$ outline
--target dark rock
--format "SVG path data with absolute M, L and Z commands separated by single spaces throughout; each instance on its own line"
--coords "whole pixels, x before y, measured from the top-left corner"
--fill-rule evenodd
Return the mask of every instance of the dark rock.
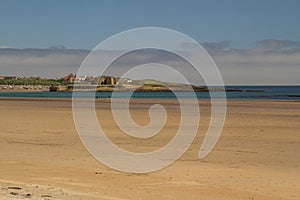
M 23 188 L 12 186 L 10 187 L 8 187 L 8 189 L 21 190 Z
M 41 197 L 53 197 L 50 195 L 41 195 Z
M 27 198 L 31 198 L 32 195 L 30 194 L 26 194 L 25 197 Z

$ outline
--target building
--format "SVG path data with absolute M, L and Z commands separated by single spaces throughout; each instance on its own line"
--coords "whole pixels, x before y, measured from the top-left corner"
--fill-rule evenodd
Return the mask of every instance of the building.
M 85 76 L 75 77 L 77 76 L 72 74 L 74 73 L 70 73 L 70 74 L 64 77 L 63 78 L 64 82 L 70 83 L 74 83 L 76 80 L 76 82 L 85 83 L 93 85 L 104 86 L 114 86 L 118 84 L 119 78 L 116 78 L 112 76 L 103 76 L 99 77 L 93 76 Z
M 115 77 L 107 76 L 104 76 L 100 77 L 98 81 L 98 85 L 105 85 L 103 86 L 108 85 L 113 86 L 117 84 L 117 81 Z
M 64 77 L 63 79 L 65 82 L 74 83 L 75 79 L 76 79 L 76 75 L 73 75 L 73 73 L 70 73 L 70 74 Z
M 84 82 L 87 78 L 87 76 L 79 76 L 81 77 L 76 77 L 76 81 L 80 82 Z

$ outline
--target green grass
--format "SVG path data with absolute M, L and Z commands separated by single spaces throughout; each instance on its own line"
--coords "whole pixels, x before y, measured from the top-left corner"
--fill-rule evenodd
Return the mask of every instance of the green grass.
M 64 81 L 62 80 L 50 79 L 32 78 L 19 78 L 15 80 L 6 79 L 0 80 L 0 85 L 59 85 L 64 84 Z

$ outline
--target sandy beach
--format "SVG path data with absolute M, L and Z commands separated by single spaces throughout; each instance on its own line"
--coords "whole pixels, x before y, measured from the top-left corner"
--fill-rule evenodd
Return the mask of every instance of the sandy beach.
M 208 126 L 210 115 L 210 105 L 208 100 L 199 101 L 201 112 L 200 126 L 197 137 L 189 149 L 177 162 L 162 170 L 146 174 L 129 174 L 116 171 L 105 166 L 93 158 L 83 146 L 76 131 L 72 115 L 71 100 L 65 99 L 42 100 L 18 99 L 0 99 L 0 199 L 85 199 L 90 200 L 99 199 L 116 200 L 141 199 L 150 200 L 159 199 L 220 200 L 245 199 L 296 200 L 300 198 L 300 102 L 292 101 L 228 101 L 228 111 L 225 125 L 219 141 L 211 153 L 203 160 L 198 160 L 198 153 Z M 114 143 L 123 148 L 131 151 L 144 152 L 152 151 L 163 146 L 174 136 L 179 120 L 179 109 L 176 100 L 135 100 L 131 102 L 131 114 L 136 123 L 143 125 L 149 124 L 148 109 L 152 103 L 162 103 L 167 109 L 169 116 L 165 127 L 160 134 L 148 140 L 132 138 L 122 133 L 112 119 L 108 100 L 97 100 L 96 104 L 99 121 L 106 131 L 108 136 Z

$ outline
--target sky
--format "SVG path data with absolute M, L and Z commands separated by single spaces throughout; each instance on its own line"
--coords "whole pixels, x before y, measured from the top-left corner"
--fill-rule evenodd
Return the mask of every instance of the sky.
M 300 74 L 300 28 L 299 24 L 300 14 L 300 1 L 256 0 L 233 1 L 235 0 L 185 1 L 159 1 L 155 0 L 147 1 L 120 1 L 112 0 L 108 1 L 78 0 L 29 0 L 25 1 L 11 0 L 0 0 L 0 75 L 14 74 L 20 76 L 42 76 L 59 77 L 70 71 L 75 72 L 85 57 L 98 43 L 115 34 L 133 28 L 150 26 L 167 28 L 182 32 L 202 44 L 211 55 L 220 69 L 226 84 L 300 84 L 297 74 Z

